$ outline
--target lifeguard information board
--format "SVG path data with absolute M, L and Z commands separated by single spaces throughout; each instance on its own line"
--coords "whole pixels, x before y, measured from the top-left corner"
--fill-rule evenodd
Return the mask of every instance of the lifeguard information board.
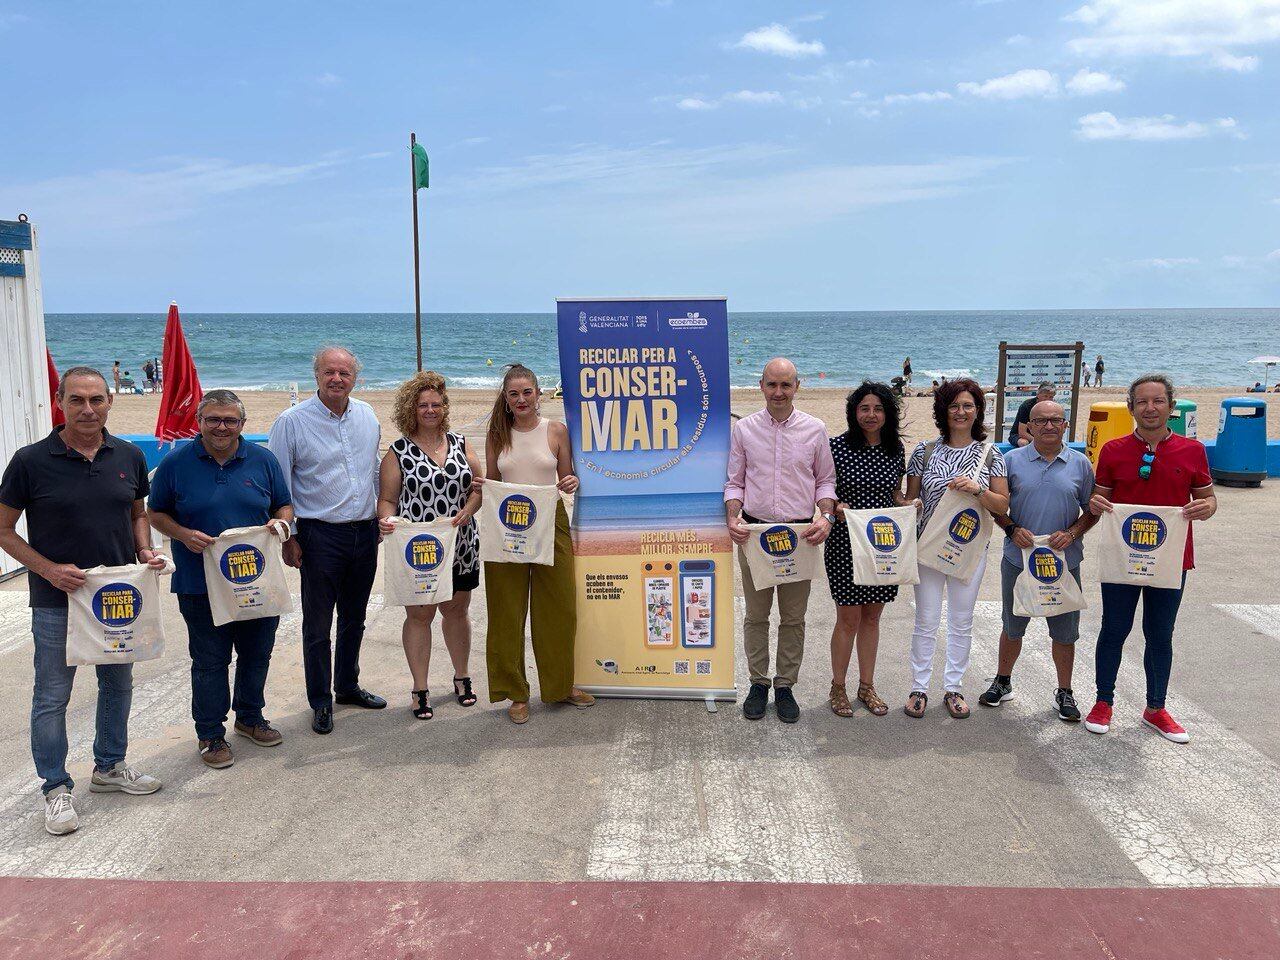
M 724 518 L 723 495 L 730 437 L 727 310 L 725 298 L 639 299 L 558 299 L 557 324 L 565 413 L 580 483 L 572 519 L 577 585 L 576 684 L 598 695 L 734 699 L 734 623 L 732 549 Z

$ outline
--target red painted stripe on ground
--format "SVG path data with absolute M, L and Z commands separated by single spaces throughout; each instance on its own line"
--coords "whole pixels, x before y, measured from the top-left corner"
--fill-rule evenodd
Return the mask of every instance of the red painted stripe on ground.
M 298 960 L 311 957 L 486 958 L 634 957 L 655 960 L 678 957 L 791 958 L 954 960 L 971 954 L 990 959 L 1167 960 L 1174 958 L 1273 960 L 1280 955 L 1280 889 L 1073 889 L 681 883 L 258 883 L 221 883 L 1 878 L 0 883 L 0 957 L 239 958 Z

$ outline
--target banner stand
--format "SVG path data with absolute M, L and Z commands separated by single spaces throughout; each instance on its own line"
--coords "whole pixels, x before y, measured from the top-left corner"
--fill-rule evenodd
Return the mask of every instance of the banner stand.
M 725 522 L 723 499 L 730 435 L 727 306 L 724 297 L 685 298 L 557 299 L 557 323 L 564 408 L 579 484 L 571 520 L 577 585 L 576 685 L 597 696 L 704 700 L 711 710 L 717 700 L 736 700 L 732 545 Z

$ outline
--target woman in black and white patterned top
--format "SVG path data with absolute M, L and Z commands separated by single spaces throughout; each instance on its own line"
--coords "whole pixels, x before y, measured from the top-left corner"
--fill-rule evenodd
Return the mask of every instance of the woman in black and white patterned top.
M 844 509 L 877 509 L 903 505 L 904 450 L 900 435 L 901 407 L 887 384 L 865 381 L 846 398 L 847 432 L 829 439 L 836 470 L 837 514 L 843 518 Z M 837 614 L 831 641 L 833 679 L 828 703 L 837 716 L 852 717 L 853 709 L 846 692 L 847 674 L 855 644 L 858 652 L 859 683 L 857 697 L 874 715 L 883 716 L 889 708 L 873 687 L 881 617 L 885 604 L 895 601 L 898 591 L 897 585 L 861 585 L 854 583 L 852 550 L 847 526 L 842 522 L 835 525 L 824 545 L 824 561 Z
M 917 531 L 922 532 L 949 487 L 974 496 L 981 507 L 998 516 L 1008 509 L 1008 486 L 1004 459 L 994 447 L 985 444 L 984 397 L 980 385 L 971 379 L 948 380 L 934 395 L 934 418 L 939 437 L 917 446 L 907 468 L 907 497 L 920 497 L 924 503 Z M 985 553 L 968 583 L 924 565 L 919 565 L 919 583 L 915 586 L 916 612 L 911 651 L 913 686 L 904 710 L 911 717 L 921 717 L 925 710 L 944 597 L 947 604 L 947 631 L 944 702 L 952 718 L 968 718 L 970 711 L 960 691 L 971 648 L 973 614 L 985 567 Z
M 411 709 L 418 719 L 429 719 L 433 713 L 429 698 L 428 679 L 431 651 L 431 625 L 438 609 L 443 617 L 441 629 L 454 669 L 454 693 L 459 703 L 468 707 L 476 702 L 468 670 L 471 636 L 469 602 L 480 576 L 478 530 L 473 518 L 480 506 L 480 489 L 471 482 L 480 474 L 479 462 L 461 434 L 449 432 L 449 404 L 445 381 L 437 372 L 420 372 L 399 387 L 394 401 L 394 419 L 403 436 L 392 443 L 380 467 L 379 521 L 383 533 L 392 532 L 391 516 L 417 523 L 451 517 L 458 530 L 453 571 L 454 597 L 438 605 L 406 606 L 402 640 L 413 680 Z

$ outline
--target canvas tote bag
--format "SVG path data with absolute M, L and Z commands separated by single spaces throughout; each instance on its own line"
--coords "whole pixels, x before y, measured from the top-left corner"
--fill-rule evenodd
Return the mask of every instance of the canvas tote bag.
M 818 547 L 811 545 L 800 536 L 803 526 L 788 524 L 744 524 L 750 534 L 742 548 L 756 589 L 813 579 L 817 572 Z
M 903 506 L 891 508 L 843 511 L 853 556 L 853 583 L 866 586 L 915 584 L 919 582 L 917 555 L 917 511 L 915 506 Z
M 68 666 L 127 663 L 156 659 L 163 655 L 165 638 L 160 608 L 161 592 L 158 576 L 172 574 L 175 567 L 166 557 L 163 570 L 140 564 L 95 567 L 86 570 L 86 583 L 68 595 L 68 624 L 66 646 L 66 662 Z
M 1087 604 L 1075 579 L 1069 572 L 1064 553 L 1048 546 L 1049 536 L 1035 536 L 1032 548 L 1022 548 L 1022 569 L 1014 584 L 1014 614 L 1023 617 L 1051 617 L 1070 612 L 1087 609 Z
M 483 496 L 479 515 L 480 557 L 485 562 L 533 563 L 547 565 L 554 565 L 555 514 L 560 492 L 555 485 L 525 485 L 486 480 L 483 486 Z
M 1099 523 L 1099 573 L 1101 582 L 1138 585 L 1172 589 L 1181 588 L 1184 556 L 1188 525 L 1180 507 L 1115 504 L 1113 511 L 1102 513 Z
M 919 563 L 954 577 L 967 584 L 972 578 L 985 552 L 992 533 L 993 521 L 989 512 L 979 504 L 975 496 L 947 488 L 920 536 L 917 548 Z M 992 454 L 992 444 L 985 444 L 969 477 L 976 479 Z
M 278 536 L 264 526 L 232 528 L 223 532 L 202 553 L 206 583 L 213 624 L 219 626 L 229 623 L 285 615 L 293 609 L 282 556 L 282 544 L 288 536 L 289 524 L 279 519 L 270 521 L 270 525 L 282 531 L 283 536 Z
M 384 600 L 387 605 L 398 606 L 434 605 L 450 599 L 454 595 L 453 569 L 458 527 L 453 527 L 451 518 L 442 518 L 427 522 L 409 522 L 399 518 L 392 518 L 395 524 L 393 532 L 383 537 Z

